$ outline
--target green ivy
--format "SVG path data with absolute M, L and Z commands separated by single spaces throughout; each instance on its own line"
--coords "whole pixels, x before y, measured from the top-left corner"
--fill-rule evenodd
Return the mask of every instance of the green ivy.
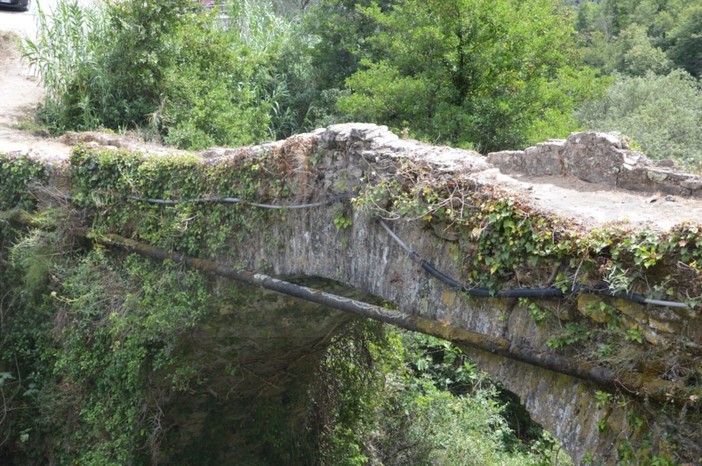
M 99 465 L 144 464 L 151 453 L 148 440 L 158 435 L 151 421 L 162 415 L 158 402 L 148 394 L 160 385 L 171 390 L 187 390 L 194 375 L 181 378 L 177 374 L 197 374 L 183 369 L 187 363 L 177 349 L 181 347 L 181 341 L 205 316 L 210 293 L 205 280 L 201 275 L 169 262 L 157 264 L 134 255 L 123 258 L 109 256 L 99 248 L 62 270 L 58 268 L 53 272 L 62 278 L 62 285 L 51 294 L 52 306 L 58 313 L 55 342 L 43 351 L 49 351 L 52 374 L 40 387 L 37 396 L 55 407 L 40 418 L 42 428 L 63 433 L 56 438 L 64 444 L 54 451 L 60 454 L 60 462 Z
M 193 203 L 188 200 L 215 197 L 232 197 L 251 202 L 263 203 L 283 200 L 290 192 L 285 180 L 265 167 L 274 154 L 263 152 L 259 156 L 241 159 L 212 166 L 203 164 L 197 157 L 145 157 L 123 152 L 96 151 L 83 148 L 75 151 L 70 160 L 74 194 L 78 204 L 95 209 L 96 217 L 94 228 L 99 232 L 117 232 L 126 236 L 138 236 L 144 241 L 164 248 L 197 256 L 206 250 L 213 254 L 222 248 L 253 232 L 264 222 L 269 222 L 285 213 L 252 207 L 242 204 Z M 183 200 L 179 204 L 167 206 L 146 203 L 129 199 L 130 196 L 168 200 Z
M 560 218 L 537 213 L 510 196 L 491 196 L 475 190 L 469 183 L 446 179 L 439 183 L 429 177 L 421 166 L 406 164 L 398 177 L 403 179 L 374 180 L 356 200 L 356 206 L 386 217 L 402 216 L 420 218 L 459 238 L 459 247 L 462 253 L 458 260 L 465 274 L 463 278 L 468 285 L 485 286 L 495 290 L 510 286 L 519 275 L 521 286 L 558 286 L 567 290 L 573 283 L 599 285 L 615 280 L 620 284 L 626 284 L 624 291 L 633 291 L 661 299 L 688 301 L 693 305 L 702 298 L 702 245 L 699 238 L 699 226 L 684 223 L 666 232 L 648 230 L 631 230 L 621 227 L 602 229 L 584 230 Z M 675 267 L 682 262 L 686 267 Z
M 35 183 L 38 184 L 45 180 L 47 176 L 45 165 L 25 157 L 19 157 L 13 158 L 0 154 L 0 196 L 0 210 L 17 209 L 33 210 L 36 205 L 36 197 L 31 194 L 31 185 Z

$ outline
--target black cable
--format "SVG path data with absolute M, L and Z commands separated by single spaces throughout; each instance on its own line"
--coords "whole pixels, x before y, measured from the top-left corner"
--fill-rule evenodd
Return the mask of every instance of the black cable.
M 617 297 L 642 304 L 691 309 L 690 305 L 680 302 L 651 299 L 639 294 L 623 291 L 617 291 L 607 287 L 592 287 L 581 285 L 575 285 L 567 292 L 555 287 L 529 288 L 519 288 L 495 291 L 482 287 L 469 287 L 438 270 L 429 262 L 425 260 L 416 252 L 402 241 L 383 220 L 379 219 L 380 224 L 393 239 L 405 250 L 412 260 L 428 273 L 456 290 L 478 297 L 509 298 L 562 298 L 568 295 L 583 293 L 602 295 Z M 233 204 L 237 203 L 261 208 L 276 209 L 302 209 L 326 206 L 353 198 L 353 193 L 346 192 L 332 197 L 324 201 L 315 203 L 292 205 L 279 205 L 256 203 L 232 197 L 219 197 L 168 200 L 128 196 L 127 199 L 139 202 L 143 202 L 161 205 L 174 205 L 182 203 L 200 204 L 207 203 Z M 73 200 L 74 196 L 66 195 L 66 199 Z
M 459 282 L 453 278 L 438 270 L 406 244 L 391 230 L 384 220 L 379 219 L 380 224 L 399 245 L 404 250 L 409 254 L 411 259 L 418 264 L 428 273 L 457 291 L 465 292 L 475 297 L 509 298 L 562 298 L 573 294 L 584 293 L 609 296 L 621 298 L 638 303 L 680 308 L 692 308 L 688 304 L 679 302 L 650 299 L 640 294 L 614 290 L 608 287 L 594 287 L 582 285 L 574 285 L 571 289 L 566 291 L 552 286 L 539 288 L 518 288 L 494 291 L 483 287 L 469 287 Z
M 144 198 L 137 196 L 128 196 L 127 199 L 135 201 L 161 205 L 173 205 L 185 203 L 196 204 L 210 203 L 221 204 L 242 204 L 262 208 L 283 210 L 296 209 L 302 209 L 326 206 L 345 200 L 352 199 L 353 193 L 344 193 L 332 197 L 324 201 L 306 204 L 286 205 L 280 205 L 256 203 L 232 197 L 217 197 L 199 198 L 183 200 L 179 199 L 169 200 L 150 198 Z

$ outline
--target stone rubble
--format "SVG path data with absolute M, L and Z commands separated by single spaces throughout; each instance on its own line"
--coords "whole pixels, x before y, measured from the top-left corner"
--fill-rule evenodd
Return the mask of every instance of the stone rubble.
M 702 197 L 702 176 L 683 173 L 670 161 L 655 163 L 639 152 L 630 149 L 622 136 L 607 133 L 579 132 L 570 134 L 567 140 L 551 140 L 526 149 L 522 151 L 505 151 L 489 153 L 486 160 L 505 173 L 533 176 L 571 176 L 584 181 L 627 190 L 645 192 L 659 192 L 679 196 Z

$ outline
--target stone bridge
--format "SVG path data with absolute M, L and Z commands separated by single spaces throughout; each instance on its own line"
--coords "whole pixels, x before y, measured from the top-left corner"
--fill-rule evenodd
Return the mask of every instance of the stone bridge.
M 356 124 L 334 126 L 278 142 L 240 149 L 211 149 L 198 154 L 157 154 L 103 135 L 66 136 L 82 140 L 71 159 L 44 161 L 50 176 L 39 191 L 39 209 L 72 203 L 89 213 L 92 241 L 182 261 L 193 255 L 213 261 L 191 261 L 191 265 L 225 277 L 227 270 L 263 284 L 262 274 L 392 309 L 372 308 L 404 326 L 453 341 L 518 397 L 534 418 L 558 438 L 577 464 L 589 457 L 608 463 L 627 458 L 623 444 L 695 464 L 702 458 L 702 437 L 696 423 L 700 421 L 702 373 L 702 243 L 699 232 L 702 209 L 702 177 L 681 172 L 669 162 L 654 164 L 613 135 L 580 133 L 518 152 L 504 152 L 487 155 L 400 139 L 381 126 Z M 334 332 L 351 318 L 349 314 L 266 291 L 227 295 L 227 279 L 218 278 L 215 293 L 222 293 L 212 323 L 199 327 L 188 350 L 209 359 L 211 373 L 222 372 L 229 359 L 266 361 L 248 376 L 250 396 L 267 389 L 270 396 L 283 394 L 290 380 L 302 377 L 310 369 L 303 356 L 315 353 Z M 202 405 L 232 388 L 214 382 L 202 396 Z M 153 234 L 156 225 L 171 225 L 166 233 Z

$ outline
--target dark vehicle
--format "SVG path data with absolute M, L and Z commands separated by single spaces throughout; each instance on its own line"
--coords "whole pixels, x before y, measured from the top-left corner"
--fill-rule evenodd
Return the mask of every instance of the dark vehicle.
M 0 0 L 0 8 L 6 7 L 9 8 L 17 9 L 21 11 L 27 11 L 30 6 L 31 0 Z

